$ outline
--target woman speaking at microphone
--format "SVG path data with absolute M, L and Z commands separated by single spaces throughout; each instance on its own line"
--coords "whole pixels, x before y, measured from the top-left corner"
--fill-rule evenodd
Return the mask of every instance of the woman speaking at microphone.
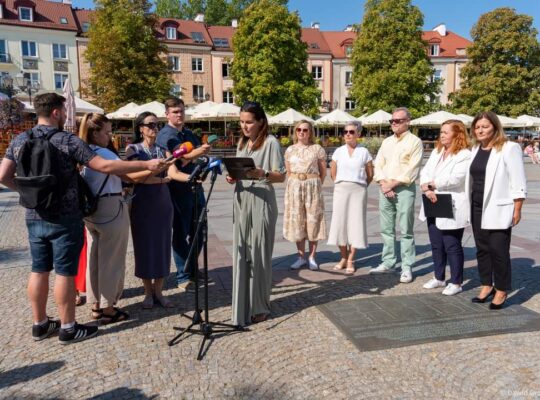
M 255 102 L 245 102 L 241 109 L 240 122 L 243 135 L 239 142 L 236 156 L 241 157 L 251 157 L 257 167 L 248 173 L 250 180 L 236 181 L 227 175 L 228 183 L 236 183 L 233 210 L 233 283 L 232 316 L 233 324 L 243 326 L 252 323 L 258 323 L 266 320 L 270 313 L 270 299 L 272 279 L 272 256 L 278 210 L 273 184 L 285 181 L 285 167 L 280 145 L 275 137 L 269 135 L 266 115 L 261 105 Z

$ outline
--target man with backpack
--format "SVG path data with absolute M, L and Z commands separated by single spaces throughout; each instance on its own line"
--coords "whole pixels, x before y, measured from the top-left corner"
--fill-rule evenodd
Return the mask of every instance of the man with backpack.
M 25 216 L 32 259 L 32 267 L 28 284 L 28 295 L 33 315 L 32 335 L 34 340 L 42 340 L 59 331 L 60 344 L 67 344 L 84 340 L 97 335 L 97 326 L 78 324 L 75 320 L 75 293 L 74 278 L 77 274 L 79 256 L 83 243 L 83 216 L 80 209 L 77 164 L 86 165 L 95 170 L 105 173 L 119 175 L 144 170 L 159 171 L 168 165 L 164 160 L 134 161 L 106 160 L 95 154 L 88 146 L 74 134 L 62 130 L 67 116 L 64 106 L 65 98 L 55 93 L 37 95 L 34 101 L 38 122 L 34 128 L 17 136 L 10 144 L 0 166 L 0 183 L 20 193 L 20 204 L 27 208 Z M 46 309 L 49 286 L 49 275 L 53 267 L 56 273 L 54 296 L 60 315 L 60 320 L 49 318 L 46 313 Z

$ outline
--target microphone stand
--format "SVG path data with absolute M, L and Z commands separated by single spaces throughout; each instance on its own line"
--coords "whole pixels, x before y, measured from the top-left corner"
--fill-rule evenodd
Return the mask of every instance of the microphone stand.
M 191 320 L 191 322 L 186 328 L 177 327 L 173 327 L 173 329 L 181 332 L 168 342 L 169 347 L 180 342 L 183 335 L 188 332 L 194 334 L 202 335 L 203 337 L 196 360 L 202 360 L 207 339 L 214 340 L 213 333 L 227 333 L 247 331 L 248 329 L 242 326 L 210 321 L 209 316 L 208 283 L 208 206 L 217 176 L 217 169 L 213 168 L 211 178 L 211 184 L 205 204 L 200 214 L 193 242 L 191 246 L 186 265 L 184 270 L 189 271 L 189 264 L 196 260 L 195 250 L 198 246 L 199 234 L 202 231 L 203 249 L 203 274 L 204 296 L 204 317 L 201 315 L 202 311 L 199 306 L 199 293 L 198 276 L 199 270 L 197 266 L 194 277 L 195 289 L 195 309 L 191 317 L 184 312 L 180 315 Z M 195 200 L 197 200 L 198 189 L 202 184 L 195 179 L 192 184 Z M 197 211 L 197 201 L 195 205 Z

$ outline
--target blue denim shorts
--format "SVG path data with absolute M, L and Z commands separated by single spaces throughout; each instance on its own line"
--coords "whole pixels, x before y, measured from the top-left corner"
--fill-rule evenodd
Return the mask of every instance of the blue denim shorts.
M 32 272 L 50 272 L 53 268 L 58 275 L 67 276 L 76 276 L 78 271 L 78 265 L 80 253 L 84 242 L 84 225 L 82 219 L 78 218 L 65 217 L 58 221 L 52 222 L 39 219 L 32 219 L 26 220 L 31 254 L 32 258 Z

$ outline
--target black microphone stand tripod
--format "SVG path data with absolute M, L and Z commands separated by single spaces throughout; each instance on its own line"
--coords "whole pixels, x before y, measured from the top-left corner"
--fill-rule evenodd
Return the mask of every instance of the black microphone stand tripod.
M 194 334 L 202 335 L 203 337 L 196 360 L 202 360 L 206 342 L 209 338 L 213 342 L 213 334 L 218 333 L 229 333 L 246 331 L 247 329 L 241 326 L 210 321 L 209 316 L 208 285 L 208 206 L 217 176 L 217 170 L 214 168 L 211 175 L 211 184 L 205 204 L 200 214 L 193 241 L 191 246 L 184 270 L 188 272 L 191 263 L 196 266 L 194 277 L 194 284 L 195 308 L 192 317 L 185 313 L 180 314 L 192 322 L 185 328 L 177 327 L 173 327 L 173 329 L 181 332 L 168 342 L 168 346 L 172 346 L 181 341 L 181 337 L 188 332 Z M 204 296 L 204 318 L 199 303 L 199 269 L 196 262 L 199 235 L 202 231 L 203 251 L 203 274 Z M 197 196 L 202 184 L 198 179 L 200 177 L 195 177 L 192 182 L 192 189 L 195 201 L 195 215 L 197 215 Z

